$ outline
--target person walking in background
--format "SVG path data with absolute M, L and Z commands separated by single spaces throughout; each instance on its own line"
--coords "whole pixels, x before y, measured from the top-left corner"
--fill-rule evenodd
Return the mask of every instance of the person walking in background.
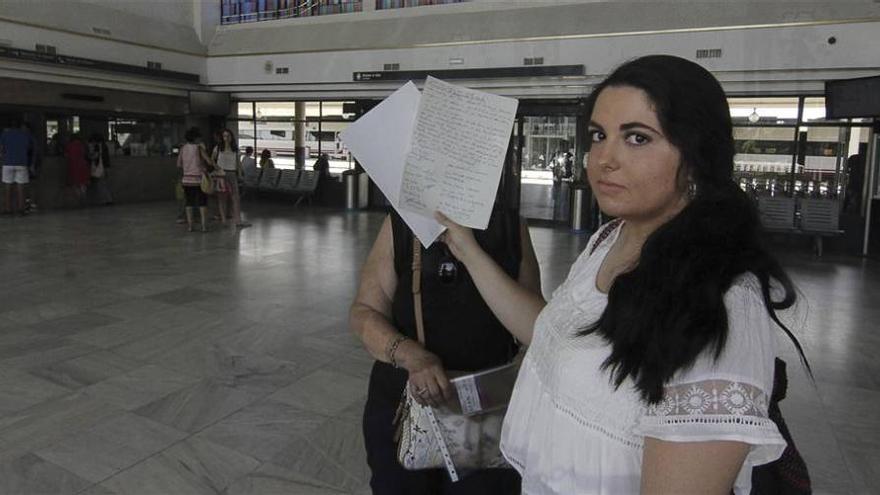
M 271 150 L 265 149 L 261 152 L 260 163 L 260 167 L 264 169 L 275 169 L 274 161 L 271 159 L 272 155 Z
M 194 208 L 198 207 L 199 211 L 202 232 L 207 232 L 207 198 L 201 187 L 202 176 L 208 172 L 207 164 L 213 165 L 212 160 L 200 140 L 201 134 L 198 128 L 194 127 L 188 130 L 185 135 L 186 143 L 181 147 L 177 162 L 177 166 L 182 169 L 181 183 L 184 189 L 185 201 L 185 213 L 188 232 L 193 232 L 193 218 Z
M 90 168 L 87 156 L 88 152 L 86 145 L 82 140 L 80 133 L 74 133 L 71 137 L 69 141 L 64 147 L 64 155 L 66 159 L 67 167 L 67 181 L 74 193 L 78 206 L 83 206 L 86 199 L 87 188 L 90 181 Z
M 42 153 L 39 147 L 34 140 L 28 156 L 28 170 L 29 182 L 25 186 L 25 213 L 31 213 L 37 211 L 38 207 L 36 200 L 38 195 L 37 188 L 37 184 L 40 173 L 42 162 Z M 24 123 L 24 127 L 33 140 L 34 135 L 32 126 L 28 123 Z
M 212 157 L 217 165 L 223 172 L 223 180 L 222 189 L 216 189 L 219 210 L 224 224 L 226 223 L 227 206 L 231 204 L 231 217 L 238 229 L 247 226 L 241 220 L 241 201 L 239 187 L 239 179 L 243 174 L 243 169 L 239 157 L 238 148 L 235 137 L 231 130 L 225 129 L 221 132 L 220 143 L 213 150 Z
M 315 191 L 315 196 L 319 204 L 323 204 L 325 194 L 326 184 L 330 177 L 328 154 L 322 153 L 313 165 L 313 169 L 316 174 L 317 185 Z
M 319 181 L 326 178 L 330 176 L 329 162 L 329 158 L 326 153 L 322 153 L 315 162 L 313 166 L 313 170 L 317 173 Z
M 88 145 L 88 152 L 91 174 L 91 186 L 98 204 L 109 205 L 113 205 L 113 199 L 109 187 L 109 179 L 110 157 L 109 150 L 105 141 L 102 135 L 95 133 L 90 137 Z
M 2 180 L 4 188 L 4 212 L 25 214 L 25 203 L 24 190 L 29 181 L 29 170 L 30 160 L 33 156 L 33 140 L 31 134 L 22 122 L 15 121 L 0 134 L 0 159 L 2 159 Z M 12 200 L 13 186 L 16 194 L 16 208 L 12 207 Z

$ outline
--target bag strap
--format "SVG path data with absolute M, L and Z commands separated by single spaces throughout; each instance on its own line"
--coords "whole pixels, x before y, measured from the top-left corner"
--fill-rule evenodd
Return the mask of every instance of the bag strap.
M 593 253 L 608 237 L 622 222 L 622 220 L 618 218 L 611 221 L 605 225 L 603 229 L 590 248 L 589 255 L 592 255 Z
M 421 287 L 421 244 L 417 237 L 413 235 L 412 287 L 413 299 L 418 339 L 419 343 L 424 346 L 425 342 L 425 335 L 422 308 Z
M 412 288 L 415 316 L 418 338 L 419 342 L 424 346 L 425 342 L 425 335 L 422 308 L 421 287 L 421 244 L 417 237 L 413 235 Z M 448 473 L 452 482 L 455 483 L 460 479 L 458 473 L 439 424 L 434 413 L 433 408 L 427 406 L 424 411 L 429 420 L 431 426 L 436 439 Z

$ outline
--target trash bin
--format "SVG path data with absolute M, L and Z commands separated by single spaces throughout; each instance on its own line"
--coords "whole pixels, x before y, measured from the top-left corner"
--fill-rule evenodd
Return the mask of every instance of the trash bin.
M 588 230 L 590 226 L 589 217 L 589 190 L 584 184 L 573 184 L 570 190 L 570 224 L 572 232 L 583 232 Z
M 360 190 L 359 183 L 359 176 L 363 174 L 351 169 L 349 170 L 345 170 L 342 175 L 345 193 L 345 207 L 348 211 L 360 208 L 359 201 L 359 194 Z

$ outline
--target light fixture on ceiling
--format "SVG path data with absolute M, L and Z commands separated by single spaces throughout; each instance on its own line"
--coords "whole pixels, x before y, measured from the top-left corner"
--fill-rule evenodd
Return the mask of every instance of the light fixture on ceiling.
M 756 108 L 753 108 L 753 111 L 748 117 L 749 122 L 753 123 L 757 123 L 760 119 L 760 115 L 757 113 Z

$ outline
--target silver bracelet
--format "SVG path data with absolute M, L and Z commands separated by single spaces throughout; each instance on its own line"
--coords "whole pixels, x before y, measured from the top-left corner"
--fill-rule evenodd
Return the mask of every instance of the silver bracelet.
M 398 368 L 400 367 L 397 362 L 395 356 L 397 350 L 402 342 L 408 339 L 408 337 L 404 335 L 399 335 L 392 341 L 389 344 L 386 351 L 386 355 L 388 359 L 394 368 Z

